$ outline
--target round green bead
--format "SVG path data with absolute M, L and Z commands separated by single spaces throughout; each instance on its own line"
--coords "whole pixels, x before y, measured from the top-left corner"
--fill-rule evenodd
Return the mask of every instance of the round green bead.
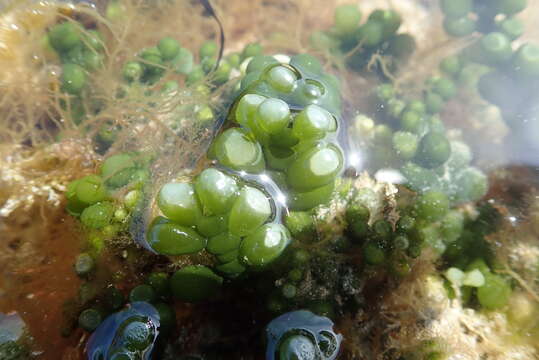
M 468 145 L 460 141 L 451 141 L 450 146 L 451 144 L 451 155 L 447 163 L 449 167 L 456 170 L 464 168 L 466 166 L 468 166 L 472 159 L 472 153 Z
M 459 57 L 455 55 L 451 55 L 446 57 L 441 61 L 440 66 L 440 70 L 448 75 L 452 76 L 456 76 L 460 71 L 462 67 L 462 65 L 461 61 Z
M 494 0 L 492 6 L 500 13 L 507 15 L 512 15 L 520 12 L 524 10 L 527 6 L 527 0 Z
M 406 250 L 409 246 L 409 240 L 407 236 L 405 235 L 399 235 L 394 238 L 393 243 L 394 248 L 400 250 Z
M 151 248 L 159 254 L 175 256 L 176 255 L 180 255 L 196 253 L 203 249 L 206 245 L 207 241 L 191 228 L 173 223 L 162 217 L 157 217 L 150 226 L 147 232 L 147 241 Z
M 153 332 L 149 325 L 145 322 L 135 320 L 127 324 L 123 329 L 123 338 L 125 346 L 128 350 L 135 351 L 141 351 L 146 349 L 151 344 L 153 336 Z
M 403 159 L 408 160 L 412 159 L 415 155 L 417 151 L 419 142 L 417 135 L 409 132 L 404 132 L 400 131 L 394 133 L 393 138 L 393 147 L 398 156 Z
M 288 93 L 293 90 L 296 83 L 297 77 L 294 71 L 284 66 L 275 66 L 268 71 L 266 75 L 266 80 L 272 87 L 278 91 Z
M 317 58 L 312 55 L 305 53 L 301 53 L 303 54 L 298 54 L 291 57 L 290 64 L 291 65 L 303 71 L 312 73 L 317 74 L 322 74 L 323 70 L 322 64 Z
M 420 195 L 416 203 L 415 209 L 418 217 L 426 220 L 433 221 L 439 220 L 448 213 L 449 209 L 449 200 L 447 196 L 443 193 L 435 190 L 431 190 L 424 193 Z
M 304 211 L 312 209 L 319 205 L 325 204 L 329 202 L 335 189 L 335 182 L 333 181 L 328 184 L 314 189 L 302 192 L 298 192 L 294 191 L 289 194 L 288 205 L 291 210 L 300 211 Z
M 171 65 L 175 72 L 181 74 L 187 75 L 193 70 L 194 66 L 194 57 L 191 51 L 185 48 L 180 48 L 177 55 L 171 60 Z
M 268 66 L 272 65 L 276 65 L 279 64 L 277 60 L 274 57 L 270 56 L 261 55 L 257 55 L 252 58 L 249 62 L 248 67 L 247 65 L 246 72 L 247 74 L 259 71 L 261 71 L 265 70 Z
M 301 269 L 297 268 L 296 269 L 292 269 L 288 274 L 288 279 L 293 282 L 296 283 L 300 282 L 303 278 L 303 272 Z
M 167 331 L 174 327 L 176 323 L 176 315 L 174 309 L 170 306 L 164 303 L 158 303 L 153 305 L 158 312 L 159 315 L 160 325 L 159 331 Z
M 75 272 L 76 272 L 78 276 L 83 277 L 87 276 L 94 270 L 95 266 L 95 262 L 91 255 L 87 253 L 81 253 L 77 258 L 75 264 Z
M 426 124 L 425 120 L 421 114 L 415 111 L 407 110 L 402 115 L 400 119 L 400 124 L 402 129 L 407 133 L 417 134 L 421 134 L 425 130 Z
M 283 360 L 315 360 L 319 358 L 317 349 L 315 345 L 309 337 L 299 334 L 289 336 L 283 341 L 280 343 L 278 351 L 279 355 L 278 359 Z
M 458 18 L 466 15 L 472 11 L 473 7 L 473 0 L 441 0 L 441 3 L 440 3 L 442 11 L 445 15 L 449 17 Z
M 83 210 L 80 218 L 83 225 L 93 229 L 100 229 L 111 223 L 114 211 L 114 207 L 112 203 L 108 202 L 98 202 L 98 203 L 91 205 Z
M 174 59 L 178 54 L 180 49 L 180 45 L 177 40 L 171 37 L 165 37 L 160 40 L 157 46 L 161 54 L 161 56 L 163 60 L 168 61 Z
M 311 233 L 314 229 L 314 220 L 313 215 L 306 211 L 291 211 L 286 214 L 285 221 L 286 226 L 293 236 L 299 236 L 303 234 Z
M 167 273 L 161 272 L 151 272 L 146 279 L 146 284 L 150 285 L 154 290 L 157 295 L 161 297 L 167 297 L 170 293 L 170 288 L 169 277 Z
M 78 319 L 78 323 L 81 328 L 87 331 L 91 332 L 95 330 L 101 323 L 103 319 L 102 315 L 98 310 L 90 308 L 85 310 L 81 312 Z
M 143 50 L 140 55 L 140 58 L 144 60 L 143 65 L 148 75 L 153 76 L 157 76 L 161 75 L 164 71 L 162 67 L 163 61 L 160 51 L 156 47 L 152 47 Z
M 511 42 L 509 38 L 504 34 L 499 32 L 492 32 L 483 37 L 480 41 L 480 48 L 485 62 L 495 64 L 503 63 L 507 61 L 512 57 L 512 53 Z
M 214 41 L 205 41 L 201 46 L 199 50 L 199 53 L 200 59 L 209 58 L 215 57 L 217 55 L 218 47 L 217 43 Z
M 92 29 L 93 30 L 88 30 L 84 35 L 84 39 L 86 44 L 90 50 L 94 50 L 94 52 L 103 50 L 104 48 L 104 43 L 103 38 L 100 32 Z
M 375 21 L 381 23 L 383 27 L 383 39 L 387 39 L 391 36 L 396 33 L 400 26 L 402 22 L 401 17 L 399 13 L 393 10 L 374 10 L 370 15 L 367 22 L 371 21 Z
M 528 43 L 524 44 L 519 48 L 513 61 L 513 67 L 515 71 L 522 74 L 526 76 L 539 76 L 539 46 L 532 44 Z
M 407 233 L 411 231 L 414 228 L 415 224 L 415 218 L 411 216 L 407 215 L 403 215 L 398 221 L 396 227 L 397 225 L 397 230 L 403 233 Z
M 290 110 L 288 104 L 283 100 L 275 98 L 270 98 L 264 100 L 258 107 L 255 115 L 258 126 L 264 131 L 269 134 L 277 134 L 289 125 L 290 119 Z
M 252 140 L 241 130 L 236 128 L 232 128 L 225 131 L 217 137 L 214 144 L 215 154 L 219 162 L 225 166 L 237 170 L 242 170 L 255 173 L 263 171 L 265 167 L 265 163 L 261 147 L 259 143 Z
M 334 19 L 334 26 L 336 33 L 340 36 L 344 36 L 352 34 L 359 27 L 359 23 L 361 19 L 361 13 L 356 5 L 348 4 L 344 4 L 346 5 L 341 5 L 335 8 Z
M 438 94 L 430 91 L 425 95 L 425 102 L 427 109 L 428 113 L 434 114 L 439 113 L 443 108 L 445 104 L 445 103 L 444 99 Z
M 418 114 L 424 114 L 426 111 L 426 106 L 424 102 L 419 100 L 412 100 L 406 107 L 406 111 L 409 111 L 414 112 Z
M 62 70 L 62 90 L 70 94 L 79 94 L 86 85 L 86 73 L 84 69 L 80 66 L 75 64 L 64 64 Z
M 185 183 L 168 183 L 163 186 L 159 192 L 157 199 L 158 206 L 164 215 L 178 224 L 190 226 L 195 225 L 198 217 L 201 216 L 201 210 L 195 192 L 193 185 Z
M 240 260 L 247 265 L 253 267 L 263 267 L 269 264 L 278 258 L 283 252 L 291 241 L 291 237 L 289 232 L 282 224 L 271 223 L 262 226 L 253 233 L 244 239 L 240 246 Z
M 388 41 L 388 50 L 390 54 L 402 61 L 406 60 L 412 55 L 416 48 L 416 43 L 415 39 L 412 35 L 404 33 L 406 34 L 397 34 L 390 37 Z
M 130 293 L 129 294 L 129 301 L 132 302 L 142 301 L 145 302 L 153 302 L 157 299 L 157 295 L 156 292 L 152 286 L 145 284 L 141 285 L 139 285 L 132 289 Z
M 241 242 L 241 237 L 232 234 L 227 232 L 225 232 L 210 238 L 207 245 L 207 251 L 215 255 L 221 255 L 238 249 Z
M 384 263 L 386 258 L 383 249 L 379 245 L 374 242 L 367 242 L 363 247 L 363 257 L 366 263 L 372 265 L 378 265 Z
M 432 84 L 432 90 L 436 93 L 440 95 L 443 99 L 448 100 L 455 96 L 457 90 L 455 85 L 453 81 L 447 78 L 443 77 L 439 77 L 434 80 Z
M 395 90 L 392 84 L 380 84 L 376 89 L 376 95 L 380 101 L 385 102 L 387 102 L 395 96 Z
M 127 185 L 131 180 L 135 171 L 135 163 L 132 157 L 128 154 L 124 153 L 120 153 L 109 157 L 104 161 L 100 169 L 101 175 L 105 181 L 106 184 L 114 188 L 121 187 Z
M 214 168 L 209 168 L 202 171 L 195 181 L 194 187 L 203 210 L 204 214 L 209 215 L 218 215 L 223 214 L 229 211 L 238 194 L 239 190 L 237 183 L 235 179 Z
M 316 105 L 309 105 L 304 109 L 295 117 L 292 130 L 293 135 L 301 140 L 314 139 L 322 139 L 327 133 L 336 129 L 336 120 L 328 111 Z
M 461 235 L 464 227 L 464 215 L 459 211 L 454 210 L 449 212 L 442 220 L 440 226 L 441 232 L 443 236 L 443 241 L 447 244 L 455 242 Z
M 190 302 L 198 302 L 209 298 L 216 295 L 220 290 L 222 285 L 223 279 L 207 267 L 200 265 L 191 265 L 183 268 L 175 272 L 170 281 L 173 294 L 175 297 L 183 301 Z
M 243 50 L 241 56 L 242 60 L 245 60 L 246 58 L 253 57 L 259 55 L 261 55 L 263 51 L 263 47 L 260 43 L 256 42 L 257 43 L 251 43 L 246 45 Z
M 205 74 L 201 66 L 197 65 L 198 66 L 193 67 L 186 77 L 186 85 L 191 86 L 200 82 L 204 79 L 205 75 Z
M 228 230 L 228 217 L 225 215 L 217 215 L 213 216 L 201 216 L 197 219 L 196 226 L 197 232 L 206 237 L 210 237 L 215 236 L 224 232 Z
M 380 21 L 369 20 L 364 24 L 360 27 L 357 33 L 359 43 L 367 47 L 374 47 L 378 45 L 383 41 L 384 37 L 384 26 Z
M 516 40 L 524 34 L 525 28 L 524 23 L 519 19 L 515 17 L 507 18 L 500 22 L 498 25 L 499 30 L 507 36 L 511 40 Z
M 325 92 L 326 91 L 324 85 L 317 81 L 315 80 L 309 79 L 307 80 L 306 80 L 302 87 L 302 93 L 308 101 L 308 103 L 311 103 L 321 97 Z
M 457 190 L 456 194 L 456 201 L 476 201 L 480 199 L 487 193 L 488 189 L 488 180 L 485 174 L 480 170 L 476 168 L 472 167 L 468 167 L 461 172 L 457 177 L 455 186 Z
M 459 18 L 444 18 L 443 26 L 448 35 L 455 37 L 462 37 L 467 36 L 473 33 L 476 29 L 476 24 L 474 20 L 468 17 L 464 16 Z
M 103 55 L 97 52 L 88 50 L 83 52 L 82 64 L 84 68 L 90 71 L 94 71 L 98 69 L 102 66 L 103 62 Z
M 395 118 L 399 118 L 405 109 L 406 107 L 406 103 L 402 100 L 395 98 L 391 98 L 387 103 L 387 111 L 389 115 Z
M 70 22 L 63 22 L 52 27 L 49 32 L 48 35 L 51 46 L 58 52 L 65 52 L 77 46 L 81 43 L 81 34 L 79 29 L 74 23 Z
M 420 165 L 427 168 L 435 168 L 444 164 L 449 158 L 451 154 L 451 146 L 445 135 L 437 132 L 430 132 L 423 137 L 420 142 L 418 151 L 415 160 Z
M 123 78 L 128 81 L 139 81 L 142 76 L 144 72 L 144 69 L 141 63 L 137 61 L 128 61 L 124 66 L 122 72 Z
M 297 294 L 297 289 L 295 285 L 289 283 L 285 283 L 282 287 L 281 292 L 284 298 L 289 299 L 293 299 Z
M 272 212 L 272 208 L 268 197 L 261 191 L 253 187 L 245 186 L 240 192 L 238 197 L 235 201 L 230 212 L 229 219 L 229 230 L 233 235 L 244 236 L 252 233 L 271 217 Z
M 254 118 L 254 116 L 260 104 L 267 99 L 266 97 L 261 95 L 255 94 L 247 94 L 242 96 L 236 106 L 235 115 L 235 121 L 239 124 L 245 127 L 249 127 L 250 123 L 250 119 Z
M 327 184 L 334 180 L 341 170 L 344 162 L 342 152 L 338 147 L 331 145 L 321 145 L 313 148 L 300 155 L 290 166 L 287 173 L 287 183 L 293 188 L 301 191 L 313 189 Z

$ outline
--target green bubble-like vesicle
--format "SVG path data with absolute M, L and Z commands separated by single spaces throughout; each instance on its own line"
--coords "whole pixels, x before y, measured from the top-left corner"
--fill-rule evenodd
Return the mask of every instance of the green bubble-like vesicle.
M 269 264 L 278 258 L 286 248 L 290 242 L 291 237 L 289 232 L 283 224 L 271 223 L 262 226 L 253 233 L 244 239 L 240 247 L 240 260 L 247 265 L 253 267 L 263 267 Z
M 248 172 L 257 173 L 263 171 L 265 167 L 265 162 L 263 156 L 261 147 L 259 143 L 249 138 L 245 132 L 237 128 L 231 128 L 218 136 L 214 144 L 214 153 L 218 161 L 223 165 L 232 169 L 240 171 L 243 170 Z
M 220 255 L 238 249 L 241 242 L 241 237 L 228 233 L 224 233 L 211 237 L 208 241 L 207 247 L 207 251 L 215 255 Z
M 198 234 L 196 231 L 189 227 L 183 226 L 170 222 L 166 222 L 166 219 L 158 217 L 150 226 L 147 233 L 147 241 L 150 247 L 159 254 L 168 255 L 180 255 L 196 253 L 203 249 L 206 246 L 207 240 Z
M 235 179 L 216 169 L 208 168 L 203 171 L 197 178 L 194 186 L 199 200 L 202 206 L 204 214 L 215 215 L 226 213 L 231 207 L 233 202 L 238 194 L 238 187 Z
M 330 200 L 332 195 L 335 188 L 335 181 L 333 181 L 328 184 L 314 189 L 303 192 L 291 192 L 289 195 L 288 204 L 291 209 L 297 211 L 302 211 L 311 209 L 317 206 L 322 204 L 326 204 Z
M 240 236 L 244 236 L 253 232 L 265 222 L 268 220 L 271 215 L 272 211 L 270 202 L 263 192 L 253 187 L 245 186 L 241 191 L 239 196 L 236 200 L 230 212 L 229 219 L 229 231 L 233 234 Z
M 293 188 L 299 191 L 311 190 L 329 183 L 336 178 L 343 166 L 343 155 L 341 150 L 337 147 L 333 145 L 321 145 L 315 147 L 310 150 L 305 152 L 298 157 L 290 166 L 287 173 L 287 182 Z
M 198 200 L 196 197 L 194 188 L 191 184 L 183 183 L 166 183 L 161 189 L 158 195 L 157 201 L 160 209 L 166 217 L 181 225 L 191 226 L 196 224 L 197 218 L 201 216 L 201 212 Z

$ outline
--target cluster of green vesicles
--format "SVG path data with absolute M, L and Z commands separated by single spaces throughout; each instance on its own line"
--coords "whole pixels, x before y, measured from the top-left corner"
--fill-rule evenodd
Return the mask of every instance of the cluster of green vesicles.
M 131 289 L 126 297 L 117 287 L 110 285 L 100 290 L 92 296 L 82 293 L 90 291 L 81 287 L 81 303 L 85 309 L 79 314 L 78 325 L 86 331 L 93 332 L 102 322 L 105 317 L 119 310 L 128 303 L 144 302 L 149 303 L 157 310 L 161 324 L 160 332 L 168 333 L 175 327 L 175 313 L 169 304 L 174 299 L 191 302 L 197 302 L 213 296 L 219 292 L 223 279 L 204 266 L 187 266 L 176 272 L 171 276 L 163 272 L 152 272 L 146 276 L 144 283 L 136 286 Z M 87 273 L 84 277 L 91 277 L 92 273 Z
M 539 76 L 539 47 L 535 44 L 526 41 L 517 48 L 514 43 L 524 32 L 524 25 L 515 15 L 524 10 L 527 5 L 527 0 L 497 0 L 493 2 L 462 0 L 458 1 L 441 1 L 441 7 L 446 16 L 445 27 L 448 34 L 455 36 L 464 36 L 476 31 L 485 34 L 458 54 L 445 58 L 440 67 L 450 76 L 462 77 L 470 67 L 481 77 L 476 87 L 484 99 L 499 107 L 507 124 L 511 127 L 516 142 L 523 142 L 517 148 L 520 153 L 530 151 L 530 147 L 535 148 L 534 142 L 538 129 L 536 100 L 537 96 L 537 80 Z M 471 13 L 475 13 L 475 19 Z
M 388 66 L 387 70 L 394 69 L 398 62 L 406 61 L 415 49 L 415 39 L 407 33 L 397 33 L 402 22 L 400 14 L 393 10 L 375 10 L 369 16 L 366 22 L 360 24 L 362 14 L 356 5 L 347 4 L 336 7 L 334 15 L 334 25 L 326 31 L 317 31 L 312 34 L 310 41 L 315 48 L 333 53 L 337 55 L 351 53 L 353 54 L 347 59 L 349 67 L 358 71 L 363 69 L 371 60 L 374 54 L 385 57 L 391 57 L 391 61 L 384 60 L 384 65 Z
M 509 37 L 518 37 L 523 31 L 523 26 L 521 22 L 512 16 L 526 9 L 527 0 L 496 0 L 492 1 L 478 0 L 441 0 L 440 3 L 442 11 L 444 15 L 444 29 L 450 35 L 456 37 L 463 37 L 471 34 L 476 31 L 483 33 L 488 33 L 492 31 L 498 31 L 506 33 Z M 503 14 L 503 17 L 498 16 Z
M 447 249 L 443 255 L 446 281 L 446 287 L 451 298 L 458 296 L 465 305 L 470 306 L 480 305 L 483 309 L 492 310 L 503 308 L 508 303 L 512 290 L 512 282 L 507 276 L 497 273 L 501 266 L 497 263 L 494 252 L 486 240 L 486 236 L 496 231 L 501 221 L 501 214 L 491 204 L 487 203 L 478 207 L 479 215 L 474 219 L 466 219 L 460 235 L 456 240 L 447 245 Z
M 61 90 L 70 96 L 70 101 L 63 101 L 63 105 L 71 114 L 75 123 L 80 123 L 84 116 L 85 111 L 82 100 L 82 94 L 88 83 L 88 73 L 96 70 L 103 65 L 104 55 L 103 56 L 104 44 L 102 36 L 97 30 L 91 29 L 85 29 L 80 23 L 73 21 L 65 21 L 55 25 L 49 29 L 46 38 L 46 44 L 51 47 L 58 55 L 62 63 Z
M 90 241 L 92 249 L 98 252 L 103 246 L 103 239 L 114 237 L 120 231 L 126 227 L 129 215 L 141 197 L 141 187 L 149 179 L 149 173 L 147 169 L 147 159 L 143 159 L 137 154 L 121 153 L 107 158 L 100 167 L 99 174 L 89 175 L 75 180 L 68 184 L 66 192 L 67 203 L 66 210 L 72 215 L 80 218 L 81 223 L 91 232 Z
M 429 90 L 425 94 L 424 100 L 405 101 L 396 96 L 393 87 L 389 84 L 381 85 L 377 90 L 378 96 L 386 113 L 385 124 L 376 125 L 373 130 L 373 149 L 375 161 L 379 166 L 399 168 L 407 180 L 407 185 L 412 189 L 419 192 L 436 191 L 442 194 L 453 203 L 475 201 L 484 196 L 488 188 L 487 180 L 483 172 L 471 165 L 472 155 L 470 148 L 461 141 L 448 139 L 445 128 L 438 114 L 446 100 L 455 95 L 456 89 L 452 80 L 442 76 L 437 76 L 428 80 Z M 365 123 L 370 122 L 370 118 L 360 117 L 356 118 L 358 128 L 365 127 Z
M 88 358 L 90 360 L 110 359 L 111 360 L 123 360 L 140 359 L 147 360 L 152 358 L 152 352 L 160 331 L 161 323 L 158 311 L 150 304 L 143 302 L 134 302 L 125 309 L 114 314 L 107 318 L 97 329 L 92 335 L 88 341 L 86 349 Z
M 290 235 L 287 229 L 274 218 L 275 204 L 266 193 L 252 184 L 245 183 L 215 168 L 207 168 L 200 173 L 193 183 L 168 183 L 161 188 L 157 200 L 159 208 L 165 217 L 159 216 L 154 219 L 147 232 L 147 243 L 156 253 L 167 255 L 180 255 L 196 253 L 205 248 L 210 253 L 216 256 L 219 263 L 216 267 L 217 271 L 229 276 L 235 276 L 245 271 L 246 267 L 263 268 L 278 258 L 290 242 Z
M 338 87 L 333 78 L 323 73 L 320 63 L 313 57 L 306 55 L 296 55 L 291 58 L 290 64 L 280 64 L 274 58 L 261 56 L 253 58 L 247 68 L 247 73 L 241 84 L 242 92 L 232 108 L 229 119 L 231 123 L 241 125 L 226 130 L 217 137 L 210 148 L 209 157 L 215 159 L 222 165 L 233 170 L 251 173 L 261 173 L 268 170 L 267 174 L 280 186 L 282 191 L 287 194 L 287 204 L 290 209 L 306 210 L 328 201 L 334 189 L 336 180 L 344 166 L 344 155 L 336 140 L 340 102 Z

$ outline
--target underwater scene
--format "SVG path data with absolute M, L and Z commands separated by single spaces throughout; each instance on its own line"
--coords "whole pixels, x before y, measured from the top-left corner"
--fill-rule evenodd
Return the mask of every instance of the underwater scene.
M 529 0 L 0 0 L 0 360 L 539 360 L 539 27 L 539 2 Z

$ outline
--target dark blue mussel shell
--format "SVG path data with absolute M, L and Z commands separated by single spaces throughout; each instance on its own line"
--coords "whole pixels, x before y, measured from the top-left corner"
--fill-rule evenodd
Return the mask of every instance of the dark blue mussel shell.
M 158 312 L 153 306 L 145 302 L 133 302 L 126 309 L 113 314 L 106 318 L 90 337 L 86 349 L 88 360 L 148 360 L 152 358 L 152 352 L 159 333 L 160 319 Z
M 342 335 L 336 334 L 333 330 L 333 322 L 326 317 L 319 316 L 309 311 L 303 310 L 299 310 L 284 314 L 276 318 L 269 323 L 266 328 L 266 337 L 267 343 L 266 360 L 333 360 L 337 357 L 342 339 Z

